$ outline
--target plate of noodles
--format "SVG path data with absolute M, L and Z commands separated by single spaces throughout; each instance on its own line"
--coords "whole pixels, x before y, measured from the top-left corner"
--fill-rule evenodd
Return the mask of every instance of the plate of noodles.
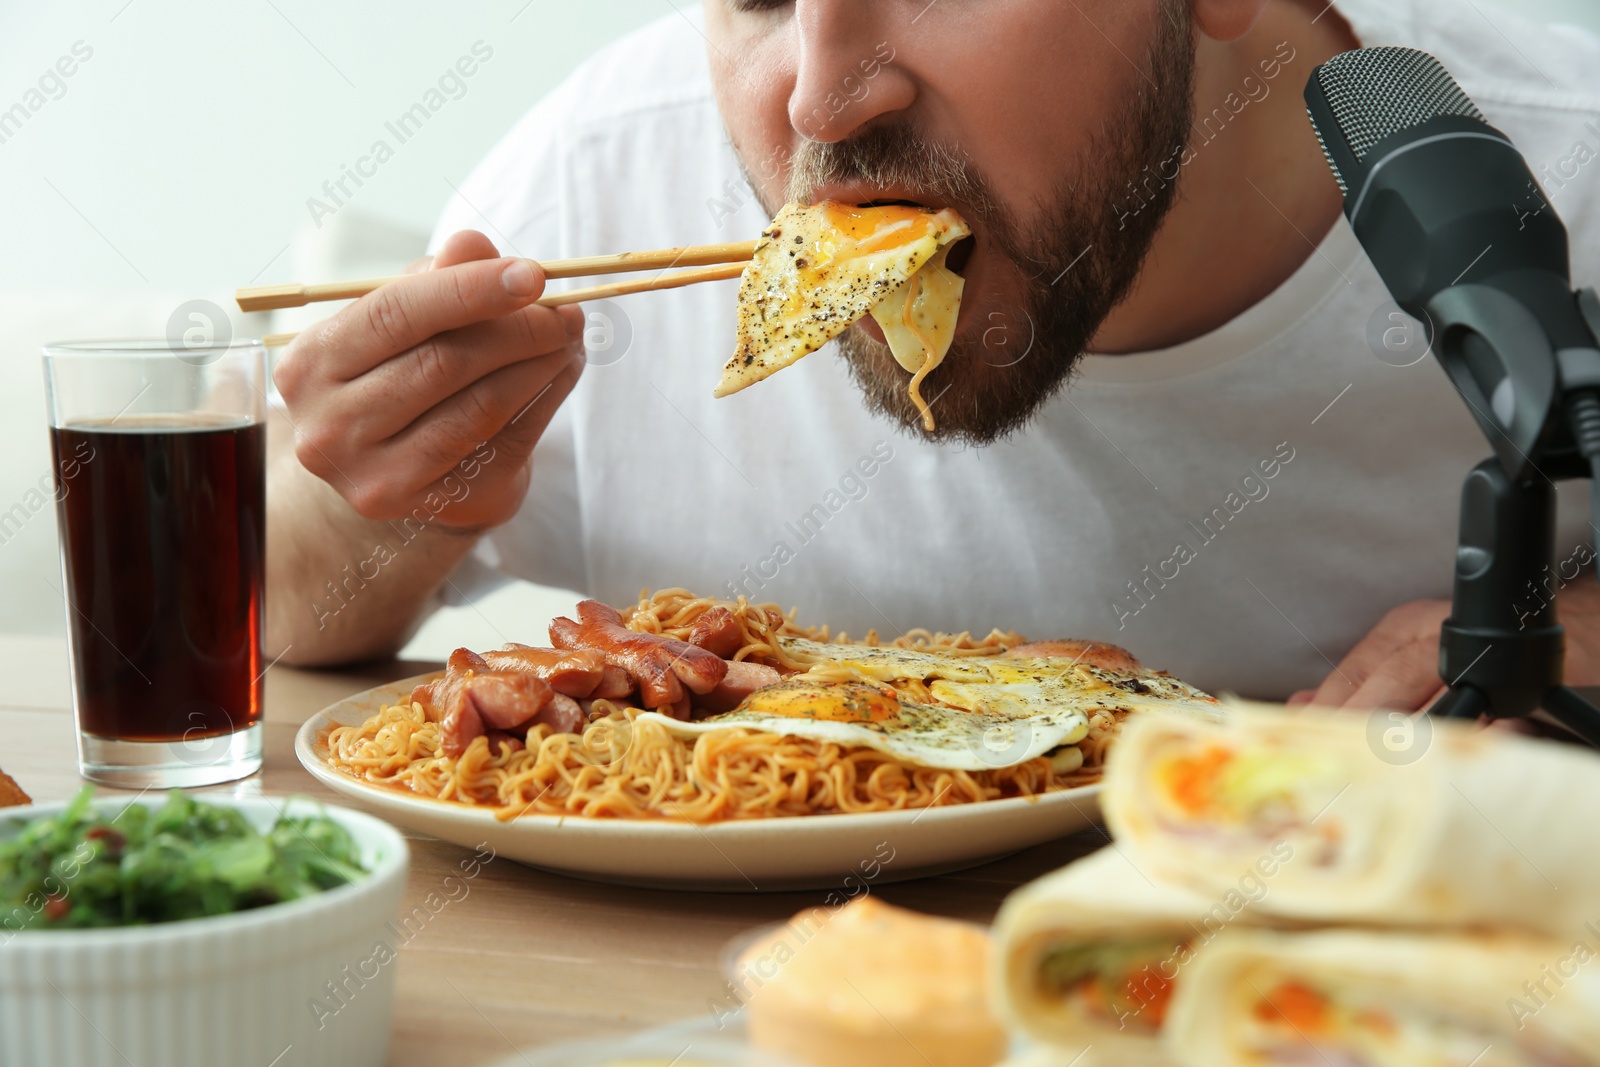
M 704 598 L 674 588 L 619 610 L 588 600 L 550 626 L 550 645 L 455 652 L 446 670 L 377 687 L 342 700 L 307 720 L 296 737 L 296 755 L 328 787 L 400 825 L 548 870 L 609 882 L 674 888 L 759 891 L 838 886 L 843 879 L 900 880 L 971 866 L 1081 829 L 1097 820 L 1100 770 L 1126 716 L 1151 705 L 1212 715 L 1216 701 L 1163 673 L 1148 671 L 1122 649 L 1090 642 L 1030 642 L 999 630 L 984 637 L 915 631 L 887 640 L 871 632 L 860 640 L 801 625 L 774 606 Z

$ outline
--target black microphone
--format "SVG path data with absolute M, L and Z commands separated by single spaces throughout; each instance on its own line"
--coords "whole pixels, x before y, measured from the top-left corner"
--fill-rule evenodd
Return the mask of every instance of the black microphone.
M 1530 610 L 1519 607 L 1553 570 L 1556 529 L 1555 479 L 1600 476 L 1600 302 L 1592 291 L 1572 291 L 1567 231 L 1511 139 L 1493 127 L 1434 56 L 1411 48 L 1383 47 L 1349 51 L 1316 68 L 1304 92 L 1311 121 L 1345 197 L 1345 215 L 1396 303 L 1425 325 L 1431 348 L 1497 453 L 1472 470 L 1464 483 L 1451 615 L 1441 627 L 1440 674 L 1449 691 L 1430 711 L 1447 717 L 1523 716 L 1542 708 L 1600 747 L 1600 710 L 1563 684 L 1565 642 L 1552 595 Z M 1600 495 L 1591 488 L 1592 522 L 1600 536 Z
M 1343 53 L 1314 70 L 1304 93 L 1311 122 L 1345 197 L 1345 216 L 1398 305 L 1426 326 L 1433 351 L 1467 402 L 1510 476 L 1588 477 L 1600 451 L 1600 303 L 1572 292 L 1567 231 L 1511 139 L 1492 125 L 1434 56 L 1408 47 L 1374 47 Z

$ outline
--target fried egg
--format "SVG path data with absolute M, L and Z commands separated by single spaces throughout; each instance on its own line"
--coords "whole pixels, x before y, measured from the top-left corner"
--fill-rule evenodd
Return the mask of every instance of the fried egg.
M 953 342 L 965 283 L 963 277 L 948 268 L 946 258 L 952 245 L 941 246 L 924 267 L 871 310 L 897 362 L 913 376 L 909 388 L 911 397 L 920 412 L 924 429 L 930 433 L 936 428 L 930 406 L 923 398 L 921 388 L 923 381 L 943 360 Z
M 764 232 L 740 283 L 737 351 L 725 367 L 714 395 L 721 398 L 750 386 L 823 346 L 867 313 L 884 304 L 878 319 L 897 361 L 913 374 L 933 369 L 951 346 L 964 282 L 944 264 L 944 250 L 971 232 L 954 210 L 895 205 L 866 208 L 825 201 L 811 207 L 787 204 Z
M 682 722 L 653 712 L 644 714 L 678 736 L 689 737 L 732 726 L 879 750 L 905 762 L 928 767 L 976 771 L 1011 766 L 1084 739 L 1090 717 L 1100 710 L 1127 710 L 1145 706 L 1214 711 L 1216 703 L 1206 695 L 1162 674 L 1130 675 L 1064 659 L 1018 658 L 995 655 L 960 657 L 901 648 L 846 645 L 785 638 L 784 649 L 810 668 L 751 694 L 735 710 L 696 722 Z

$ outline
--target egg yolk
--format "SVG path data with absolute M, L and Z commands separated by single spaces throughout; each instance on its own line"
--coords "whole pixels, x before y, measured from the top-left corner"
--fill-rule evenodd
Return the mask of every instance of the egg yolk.
M 861 208 L 833 201 L 823 203 L 823 216 L 828 227 L 851 243 L 858 245 L 856 252 L 870 252 L 882 247 L 892 247 L 928 236 L 932 233 L 934 216 L 927 209 L 903 205 L 888 205 L 870 208 Z M 891 235 L 899 235 L 896 239 L 890 240 Z
M 893 691 L 862 682 L 835 683 L 822 687 L 800 681 L 782 683 L 759 690 L 748 698 L 740 710 L 776 716 L 846 722 L 885 722 L 899 718 L 900 704 Z

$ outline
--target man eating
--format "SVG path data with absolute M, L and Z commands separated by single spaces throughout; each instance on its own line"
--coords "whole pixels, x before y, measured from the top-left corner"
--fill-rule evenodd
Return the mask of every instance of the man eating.
M 1314 66 L 1352 47 L 1395 44 L 1432 51 L 1524 154 L 1571 231 L 1575 283 L 1600 279 L 1600 95 L 1592 86 L 1600 42 L 1575 30 L 1542 28 L 1456 0 L 706 0 L 604 50 L 534 108 L 495 147 L 444 210 L 431 261 L 303 334 L 280 359 L 275 377 L 287 405 L 272 422 L 267 648 L 290 663 L 333 663 L 393 653 L 437 603 L 471 597 L 510 575 L 626 604 L 646 585 L 781 603 L 852 634 L 922 628 L 1108 639 L 1206 689 L 1361 707 L 1422 708 L 1438 693 L 1437 632 L 1448 609 L 1461 478 L 1490 447 L 1359 249 L 1300 97 Z M 949 355 L 923 385 L 938 427 L 928 435 L 872 317 L 773 380 L 718 401 L 710 394 L 733 343 L 735 281 L 554 309 L 533 305 L 546 288 L 533 260 L 754 238 L 784 202 L 952 206 L 973 230 L 959 330 Z M 1569 636 L 1568 682 L 1600 683 L 1600 606 L 1582 500 L 1563 486 L 1559 573 L 1529 596 L 1554 597 Z

